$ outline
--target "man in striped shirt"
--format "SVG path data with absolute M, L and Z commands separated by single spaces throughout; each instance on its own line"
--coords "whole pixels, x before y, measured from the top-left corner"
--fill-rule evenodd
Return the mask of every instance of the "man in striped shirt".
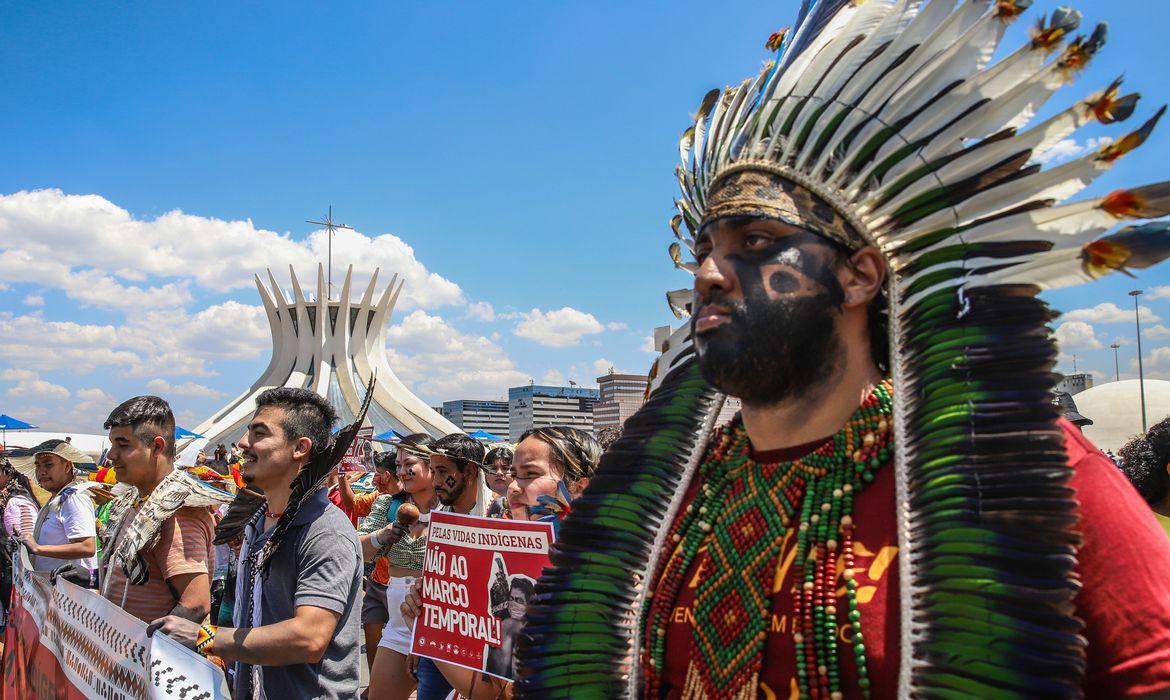
M 214 524 L 209 507 L 185 505 L 174 510 L 152 503 L 150 498 L 173 472 L 175 421 L 169 405 L 156 395 L 131 398 L 113 410 L 105 423 L 112 445 L 107 456 L 112 463 L 119 482 L 135 487 L 136 492 L 122 513 L 111 518 L 104 556 L 101 589 L 103 596 L 147 623 L 169 614 L 202 623 L 211 609 L 210 578 L 214 562 L 213 541 Z M 123 539 L 132 536 L 153 543 L 138 550 L 134 561 L 121 561 L 117 552 Z

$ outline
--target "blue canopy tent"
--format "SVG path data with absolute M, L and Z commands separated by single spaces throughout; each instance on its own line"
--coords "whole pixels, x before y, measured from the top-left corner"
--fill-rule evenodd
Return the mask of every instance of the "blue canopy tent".
M 12 417 L 6 414 L 0 414 L 0 439 L 3 443 L 6 450 L 7 448 L 6 431 L 10 429 L 15 430 L 29 430 L 38 428 L 36 426 Z
M 479 440 L 490 442 L 505 442 L 504 438 L 495 435 L 485 430 L 480 429 L 469 434 L 469 437 Z

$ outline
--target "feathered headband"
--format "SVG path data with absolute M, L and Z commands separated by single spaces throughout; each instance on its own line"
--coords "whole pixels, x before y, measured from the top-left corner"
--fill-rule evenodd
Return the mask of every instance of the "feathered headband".
M 1075 508 L 1058 415 L 1050 400 L 1056 352 L 1046 325 L 1055 317 L 1037 293 L 1160 262 L 1170 254 L 1170 222 L 1153 222 L 1112 230 L 1120 223 L 1170 215 L 1170 183 L 1147 185 L 1073 202 L 1067 201 L 1148 138 L 1163 111 L 1097 151 L 1045 169 L 1038 154 L 1091 121 L 1112 125 L 1134 114 L 1138 95 L 1120 95 L 1120 80 L 1032 126 L 1032 116 L 1105 45 L 1105 26 L 1074 38 L 1081 14 L 1062 7 L 1036 24 L 1026 45 L 989 65 L 1008 24 L 1030 6 L 1030 0 L 804 0 L 795 28 L 769 40 L 779 59 L 736 87 L 708 93 L 680 142 L 679 197 L 670 254 L 677 267 L 694 270 L 683 254 L 705 222 L 733 214 L 783 217 L 849 247 L 872 244 L 886 256 L 893 385 L 902 654 L 900 697 L 1077 697 L 1085 669 L 1083 643 L 1072 607 L 1076 550 Z M 659 361 L 659 376 L 644 407 L 629 420 L 562 528 L 518 648 L 518 698 L 634 697 L 639 689 L 640 621 L 665 536 L 710 439 L 723 399 L 702 377 L 688 338 L 680 338 Z M 677 313 L 683 302 L 667 296 Z

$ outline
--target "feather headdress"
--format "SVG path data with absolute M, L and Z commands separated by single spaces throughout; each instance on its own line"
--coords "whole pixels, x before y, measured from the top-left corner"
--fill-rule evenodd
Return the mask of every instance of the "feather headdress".
M 1075 37 L 1081 13 L 1062 7 L 1036 23 L 1025 46 L 990 64 L 1006 28 L 1032 0 L 805 0 L 794 28 L 768 39 L 781 54 L 756 77 L 706 96 L 680 141 L 680 188 L 670 255 L 677 268 L 694 269 L 682 256 L 708 215 L 709 196 L 720 182 L 743 172 L 766 172 L 800 186 L 833 209 L 828 236 L 854 248 L 869 244 L 884 252 L 890 271 L 887 287 L 893 377 L 902 618 L 900 694 L 924 697 L 1069 697 L 1079 695 L 1084 669 L 1083 643 L 1074 613 L 1075 509 L 1061 433 L 1050 397 L 1056 353 L 1046 326 L 1055 316 L 1037 293 L 1155 264 L 1170 255 L 1170 224 L 1155 221 L 1112 231 L 1118 224 L 1170 215 L 1170 183 L 1125 189 L 1097 198 L 1067 201 L 1147 139 L 1165 108 L 1105 147 L 1046 169 L 1036 156 L 1087 123 L 1116 124 L 1135 113 L 1138 95 L 1120 95 L 1120 80 L 1033 125 L 1031 120 L 1057 89 L 1069 83 L 1106 42 L 1105 26 Z M 702 379 L 689 343 L 681 343 L 659 359 L 656 386 L 565 521 L 526 624 L 517 695 L 536 698 L 630 697 L 638 694 L 639 621 L 658 551 L 702 453 L 722 400 Z M 860 241 L 839 240 L 841 231 L 856 233 Z

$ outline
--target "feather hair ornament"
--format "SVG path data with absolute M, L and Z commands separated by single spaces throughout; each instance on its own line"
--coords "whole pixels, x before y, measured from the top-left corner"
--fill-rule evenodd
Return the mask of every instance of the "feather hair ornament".
M 709 196 L 727 178 L 750 171 L 777 176 L 817 196 L 861 238 L 849 247 L 874 246 L 885 255 L 894 420 L 895 518 L 899 524 L 900 696 L 962 698 L 1079 697 L 1085 669 L 1084 644 L 1075 612 L 1076 510 L 1057 412 L 1050 403 L 1056 352 L 1047 326 L 1056 316 L 1038 296 L 1039 291 L 1145 268 L 1170 257 L 1170 223 L 1141 221 L 1170 215 L 1170 182 L 1123 189 L 1095 199 L 1069 200 L 1148 139 L 1164 109 L 1096 152 L 1047 167 L 1036 156 L 1088 123 L 1117 127 L 1138 111 L 1138 94 L 1121 95 L 1119 80 L 1031 128 L 1032 118 L 1104 48 L 1106 25 L 1077 36 L 1081 13 L 1063 6 L 1038 19 L 1025 45 L 991 65 L 1007 25 L 1022 16 L 1032 0 L 804 0 L 794 28 L 768 40 L 780 54 L 753 79 L 706 95 L 681 139 L 671 264 L 692 272 L 683 256 L 708 214 Z M 709 438 L 723 398 L 703 380 L 686 332 L 657 361 L 649 398 L 604 457 L 588 488 L 564 520 L 518 647 L 517 698 L 628 698 L 640 695 L 641 615 L 653 591 L 649 578 Z
M 294 520 L 304 499 L 321 485 L 340 461 L 353 442 L 363 423 L 372 398 L 376 377 L 372 377 L 366 388 L 365 396 L 355 419 L 352 423 L 340 429 L 334 436 L 330 445 L 316 452 L 314 456 L 298 473 L 293 480 L 288 503 L 263 547 L 254 554 L 256 561 L 254 573 L 262 572 L 281 541 L 285 532 Z M 219 544 L 230 542 L 243 536 L 245 528 L 259 519 L 267 503 L 266 498 L 257 490 L 241 488 L 217 528 L 214 543 Z

